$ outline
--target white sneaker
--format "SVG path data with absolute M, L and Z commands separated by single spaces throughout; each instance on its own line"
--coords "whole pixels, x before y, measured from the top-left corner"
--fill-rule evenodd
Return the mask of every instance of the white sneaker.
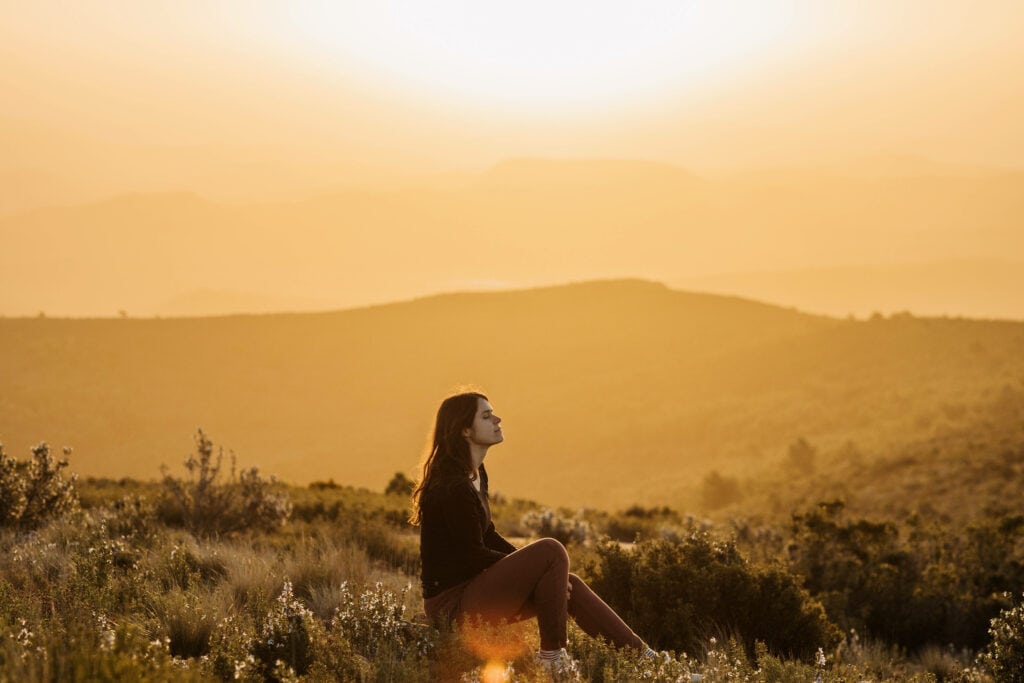
M 562 682 L 563 681 L 580 681 L 579 665 L 567 652 L 565 648 L 561 648 L 558 652 L 557 656 L 553 659 L 541 658 L 539 651 L 535 657 L 536 662 L 550 675 L 552 681 Z

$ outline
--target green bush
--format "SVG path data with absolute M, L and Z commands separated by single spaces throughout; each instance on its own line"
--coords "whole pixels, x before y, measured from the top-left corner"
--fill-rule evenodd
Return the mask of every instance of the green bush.
M 249 529 L 271 530 L 283 524 L 290 516 L 292 507 L 288 495 L 277 486 L 273 478 L 264 480 L 255 467 L 243 471 L 235 477 L 233 453 L 231 474 L 227 481 L 221 481 L 223 450 L 219 449 L 215 458 L 212 442 L 200 428 L 195 436 L 196 452 L 188 457 L 184 463 L 189 475 L 189 480 L 178 479 L 164 471 L 163 490 L 157 506 L 157 514 L 162 521 L 170 526 L 181 526 L 198 535 L 214 535 Z
M 79 502 L 75 484 L 77 476 L 73 474 L 65 479 L 61 471 L 68 466 L 67 456 L 72 452 L 70 448 L 64 448 L 65 458 L 57 460 L 52 456 L 48 445 L 44 441 L 32 449 L 32 460 L 21 461 L 8 457 L 0 443 L 0 526 L 11 527 L 20 530 L 30 530 L 38 528 L 50 519 L 58 517 L 78 507 Z
M 860 629 L 872 637 L 913 650 L 929 644 L 976 648 L 984 646 L 988 621 L 1008 604 L 1001 594 L 1024 584 L 1024 566 L 1015 547 L 1024 534 L 1024 516 L 982 519 L 963 529 L 929 527 L 912 518 L 907 529 L 889 521 L 846 518 L 842 501 L 823 502 L 806 514 L 794 515 L 793 532 L 788 548 L 789 568 L 803 577 L 805 587 L 823 603 L 828 614 L 845 630 Z
M 797 579 L 778 567 L 765 568 L 752 566 L 739 553 L 734 543 L 716 541 L 708 533 L 696 532 L 686 537 L 641 542 L 631 552 L 612 542 L 601 543 L 596 550 L 597 559 L 587 565 L 594 589 L 644 637 L 658 648 L 696 652 L 709 636 L 740 636 L 751 648 L 755 640 L 763 641 L 771 651 L 807 657 L 839 640 L 839 631 L 827 618 L 821 606 L 800 587 Z

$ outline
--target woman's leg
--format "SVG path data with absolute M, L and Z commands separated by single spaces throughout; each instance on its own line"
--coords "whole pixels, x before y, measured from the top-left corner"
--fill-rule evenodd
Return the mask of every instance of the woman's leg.
M 632 647 L 642 650 L 646 649 L 646 645 L 630 628 L 584 581 L 574 574 L 568 576 L 571 592 L 568 604 L 568 612 L 584 632 L 594 637 L 602 637 L 616 647 Z
M 566 629 L 568 606 L 569 559 L 564 547 L 555 539 L 545 538 L 534 542 L 505 557 L 472 579 L 465 587 L 458 608 L 458 618 L 477 613 L 488 621 L 515 621 L 537 615 L 542 650 L 556 650 L 565 646 L 567 640 Z

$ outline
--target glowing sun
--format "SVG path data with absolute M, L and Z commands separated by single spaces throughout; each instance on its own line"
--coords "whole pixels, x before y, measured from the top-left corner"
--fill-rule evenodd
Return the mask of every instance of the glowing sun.
M 291 2 L 274 30 L 292 34 L 292 40 L 321 63 L 329 63 L 382 86 L 479 107 L 549 111 L 605 105 L 626 99 L 655 97 L 728 78 L 734 70 L 774 58 L 784 46 L 793 42 L 806 18 L 758 3 L 661 1 L 616 2 L 524 0 L 512 3 L 468 1 L 425 2 L 392 0 L 373 3 Z

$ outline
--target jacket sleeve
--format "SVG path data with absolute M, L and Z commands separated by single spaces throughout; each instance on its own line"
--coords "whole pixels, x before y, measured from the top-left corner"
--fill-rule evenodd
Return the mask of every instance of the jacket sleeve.
M 482 512 L 475 493 L 470 487 L 453 487 L 445 497 L 442 505 L 444 520 L 453 541 L 460 552 L 462 559 L 477 571 L 485 569 L 504 557 L 508 553 L 489 547 L 485 544 L 484 539 Z
M 490 523 L 483 537 L 483 541 L 487 547 L 504 553 L 511 553 L 516 551 L 516 548 L 497 532 L 493 523 Z
M 483 535 L 483 542 L 489 548 L 507 554 L 515 552 L 516 548 L 505 539 L 497 532 L 493 523 L 489 521 L 487 528 Z M 485 497 L 488 496 L 489 486 L 489 477 L 483 463 L 481 462 L 478 470 L 481 483 L 481 487 Z

